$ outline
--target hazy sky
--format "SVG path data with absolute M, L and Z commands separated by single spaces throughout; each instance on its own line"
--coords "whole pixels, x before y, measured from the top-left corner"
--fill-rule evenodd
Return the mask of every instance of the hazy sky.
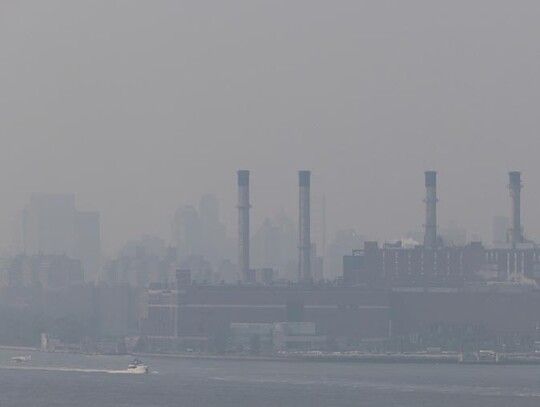
M 490 237 L 492 215 L 509 213 L 507 171 L 523 170 L 523 218 L 526 234 L 540 237 L 540 134 L 540 1 L 431 1 L 313 1 L 232 1 L 134 1 L 37 1 L 1 0 L 0 9 L 0 246 L 8 247 L 14 238 L 18 214 L 33 192 L 75 192 L 79 209 L 101 211 L 103 245 L 106 250 L 116 250 L 125 240 L 147 233 L 169 237 L 169 223 L 178 204 L 196 202 L 203 192 L 217 193 L 230 236 L 236 234 L 236 169 L 252 170 L 252 215 L 255 226 L 282 207 L 297 218 L 297 169 L 312 169 L 313 196 L 326 195 L 329 236 L 339 228 L 356 228 L 361 233 L 375 238 L 400 237 L 407 231 L 423 227 L 423 170 L 434 169 L 439 173 L 439 226 L 454 220 L 474 232 Z

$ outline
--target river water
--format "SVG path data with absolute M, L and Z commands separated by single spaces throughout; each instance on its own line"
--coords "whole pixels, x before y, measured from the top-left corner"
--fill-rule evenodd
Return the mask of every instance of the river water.
M 28 354 L 24 352 L 0 350 L 0 406 L 41 406 L 156 406 L 207 407 L 326 406 L 330 407 L 349 406 L 390 407 L 449 406 L 540 407 L 540 366 L 435 365 L 427 364 L 371 364 L 298 362 L 226 361 L 145 357 L 144 361 L 154 373 L 147 375 L 126 374 L 124 370 L 131 359 L 117 356 L 91 356 L 32 352 L 32 361 L 16 365 L 10 357 Z

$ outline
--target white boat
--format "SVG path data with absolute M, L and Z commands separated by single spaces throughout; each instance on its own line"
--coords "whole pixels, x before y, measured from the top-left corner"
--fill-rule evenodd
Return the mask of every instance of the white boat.
M 26 355 L 28 356 L 16 356 L 11 358 L 11 360 L 15 362 L 20 363 L 31 361 L 31 355 Z
M 149 368 L 143 363 L 139 359 L 135 359 L 128 365 L 127 372 L 137 374 L 144 374 L 149 373 Z

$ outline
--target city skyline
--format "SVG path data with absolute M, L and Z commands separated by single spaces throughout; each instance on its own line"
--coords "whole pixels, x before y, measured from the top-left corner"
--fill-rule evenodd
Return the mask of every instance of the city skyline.
M 326 209 L 326 195 L 322 194 L 312 198 L 312 205 L 316 207 L 315 213 L 312 220 L 312 238 L 319 247 L 323 245 L 325 240 L 332 240 L 341 233 L 348 230 L 353 230 L 369 240 L 375 240 L 383 243 L 412 237 L 421 244 L 420 234 L 423 233 L 424 223 L 422 219 L 411 228 L 390 236 L 370 235 L 361 228 L 355 228 L 353 224 L 326 232 L 327 226 L 323 224 L 326 218 L 322 208 L 323 200 Z M 506 188 L 506 196 L 502 198 L 507 200 L 506 212 L 491 215 L 488 219 L 491 223 L 486 236 L 480 235 L 469 228 L 458 219 L 450 218 L 443 213 L 438 217 L 437 228 L 439 234 L 455 233 L 459 228 L 463 235 L 455 243 L 462 244 L 466 241 L 477 240 L 489 245 L 498 240 L 493 239 L 494 228 L 497 227 L 493 223 L 496 218 L 509 218 L 510 208 L 510 200 Z M 113 255 L 122 249 L 129 241 L 146 236 L 155 236 L 165 240 L 172 245 L 178 246 L 178 238 L 175 234 L 174 225 L 179 210 L 194 210 L 196 199 L 187 200 L 177 206 L 168 221 L 168 231 L 162 234 L 154 234 L 147 230 L 143 230 L 138 234 L 133 235 L 118 243 L 118 247 L 102 249 L 102 253 L 106 256 Z M 279 206 L 275 212 L 259 214 L 257 208 L 253 211 L 253 216 L 256 222 L 253 227 L 257 231 L 264 227 L 268 220 L 282 215 L 292 220 L 296 229 L 298 228 L 298 215 L 286 211 L 283 206 Z M 19 211 L 16 227 L 17 231 L 11 235 L 13 239 L 9 245 L 10 249 L 3 252 L 14 254 L 26 251 L 24 239 L 24 220 L 25 205 Z M 223 216 L 223 212 L 227 212 L 220 203 L 219 197 L 212 193 L 203 193 L 198 200 L 211 199 L 216 200 L 216 221 L 221 222 L 228 216 Z M 34 193 L 29 196 L 31 201 L 37 197 L 68 197 L 74 201 L 77 195 L 73 193 L 48 193 L 38 194 Z M 221 239 L 236 239 L 236 225 L 220 224 L 223 230 L 218 233 L 226 233 Z M 534 240 L 535 234 L 531 234 L 527 215 L 525 217 L 528 226 L 524 232 L 528 239 Z M 529 205 L 526 198 L 522 204 L 526 209 Z M 100 211 L 93 209 L 93 213 L 102 216 Z M 214 236 L 206 236 L 206 239 L 214 239 Z M 101 240 L 108 240 L 104 237 L 101 232 Z M 202 241 L 198 244 L 211 244 Z M 422 207 L 420 199 L 417 206 Z M 232 212 L 236 213 L 234 206 Z M 442 187 L 444 196 L 444 184 Z M 200 235 L 199 240 L 204 239 Z M 199 201 L 199 211 L 201 203 Z M 199 216 L 196 212 L 194 216 Z
M 234 173 L 239 168 L 249 168 L 253 174 L 253 225 L 282 208 L 296 214 L 295 171 L 308 167 L 317 180 L 311 193 L 327 197 L 327 234 L 332 237 L 337 230 L 353 228 L 374 238 L 396 237 L 421 225 L 423 191 L 416 178 L 427 169 L 436 169 L 440 176 L 440 224 L 454 220 L 485 239 L 491 235 L 491 217 L 507 213 L 506 172 L 515 169 L 526 174 L 523 208 L 524 223 L 532 237 L 540 235 L 540 219 L 533 214 L 540 199 L 540 170 L 536 156 L 540 142 L 535 130 L 540 124 L 536 109 L 538 91 L 535 11 L 516 8 L 510 14 L 504 2 L 469 5 L 465 14 L 459 4 L 434 5 L 417 3 L 394 5 L 390 14 L 384 4 L 345 4 L 337 8 L 325 2 L 309 2 L 310 7 L 288 6 L 285 15 L 279 6 L 256 2 L 239 7 L 217 5 L 211 10 L 199 4 L 129 2 L 129 18 L 120 3 L 102 12 L 105 3 L 65 4 L 59 9 L 40 3 L 7 2 L 0 16 L 1 77 L 0 128 L 4 147 L 0 152 L 0 184 L 6 193 L 0 203 L 0 247 L 9 247 L 18 212 L 32 193 L 74 192 L 82 208 L 101 212 L 103 248 L 113 252 L 129 239 L 146 233 L 168 237 L 170 219 L 179 203 L 211 191 L 221 199 L 221 218 L 231 232 L 236 224 Z M 529 9 L 538 11 L 539 5 L 529 4 Z M 298 29 L 299 20 L 309 36 Z
M 304 406 L 537 406 L 540 393 L 534 370 L 540 366 L 540 162 L 540 114 L 539 1 L 525 0 L 428 1 L 229 0 L 225 1 L 161 0 L 2 0 L 0 10 L 0 404 L 34 406 L 186 405 L 199 407 Z

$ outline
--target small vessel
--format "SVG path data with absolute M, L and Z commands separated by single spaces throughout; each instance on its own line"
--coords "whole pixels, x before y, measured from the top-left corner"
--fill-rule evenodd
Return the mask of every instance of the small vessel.
M 134 359 L 128 366 L 127 370 L 129 373 L 142 374 L 149 373 L 149 368 L 142 361 L 138 359 Z
M 24 356 L 16 356 L 11 358 L 11 360 L 15 362 L 20 363 L 31 361 L 31 355 L 28 355 Z

